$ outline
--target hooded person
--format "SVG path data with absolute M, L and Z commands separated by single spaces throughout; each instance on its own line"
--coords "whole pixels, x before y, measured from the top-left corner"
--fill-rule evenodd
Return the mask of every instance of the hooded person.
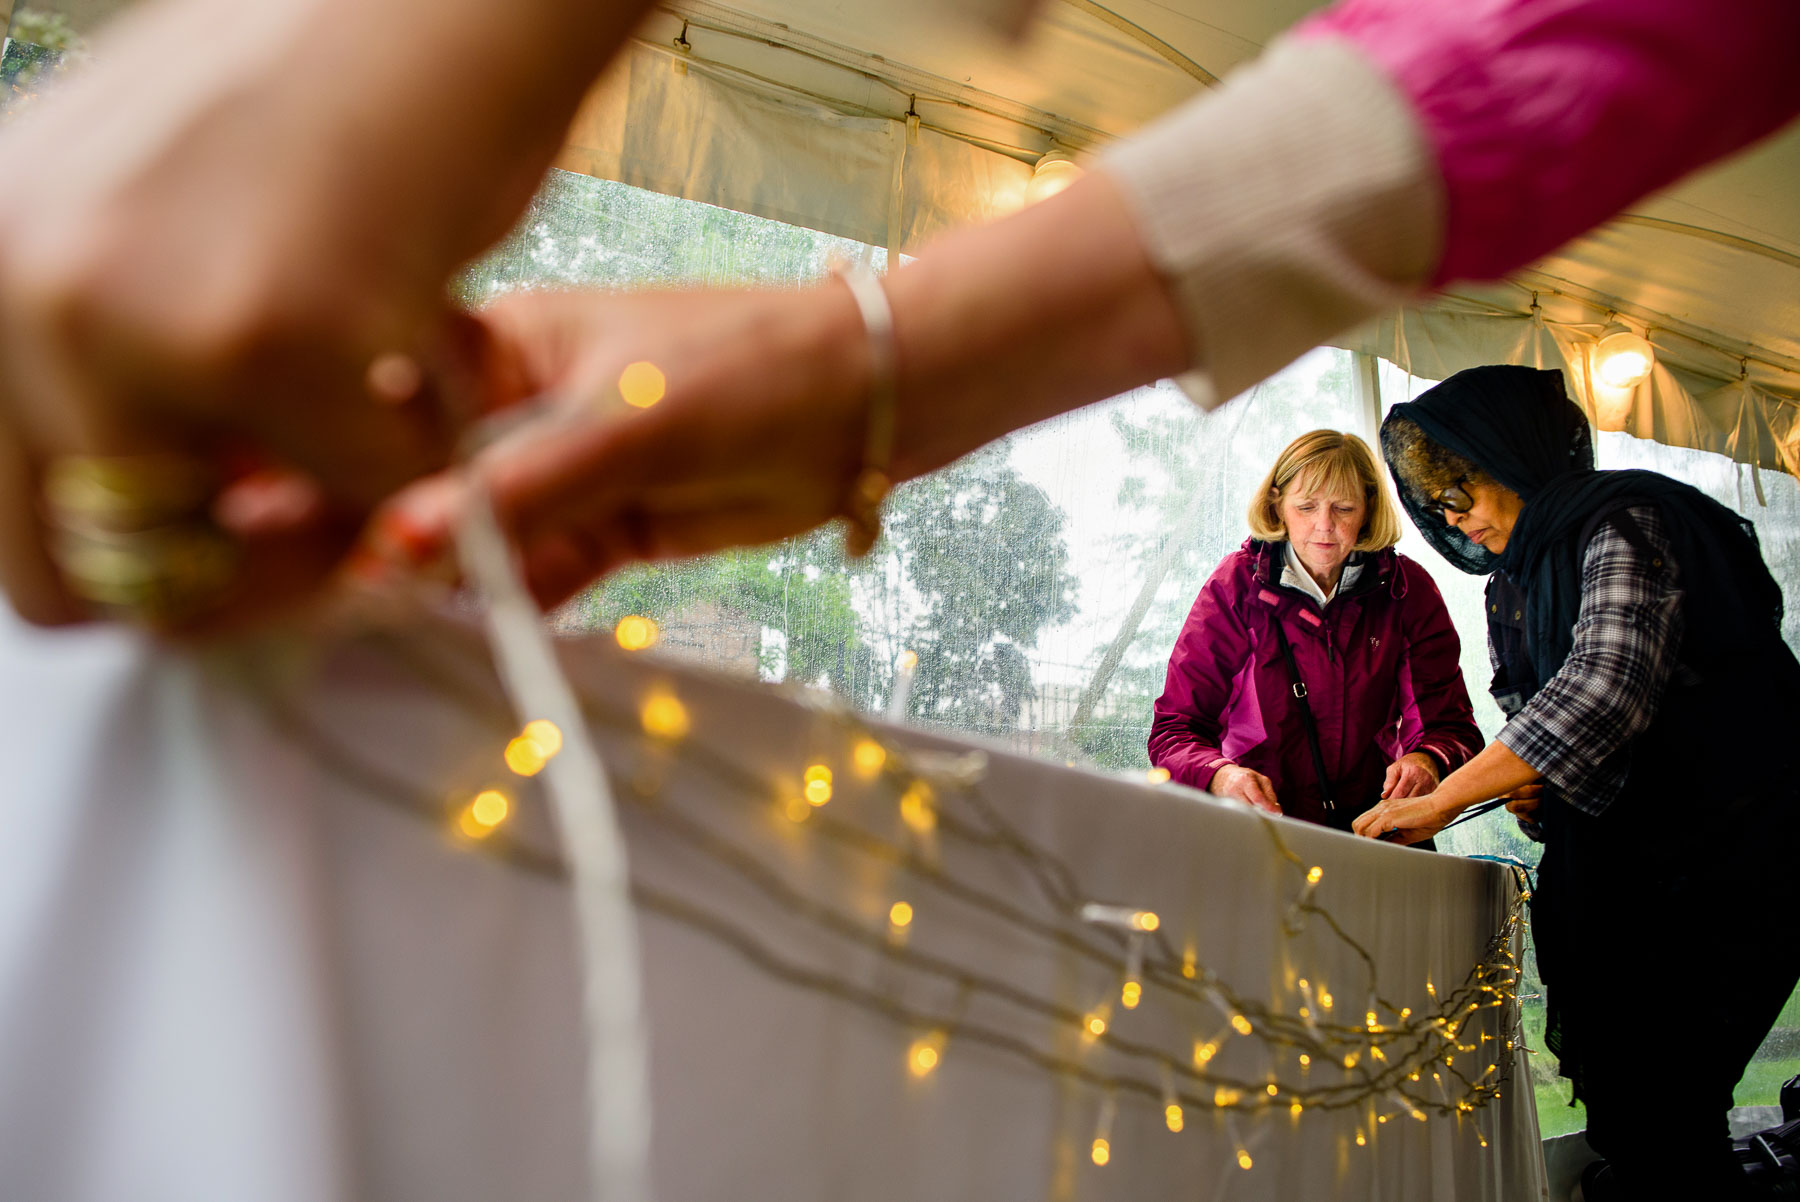
M 1596 471 L 1587 421 L 1555 371 L 1496 365 L 1462 371 L 1388 415 L 1380 439 L 1403 504 L 1427 541 L 1461 570 L 1491 575 L 1486 596 L 1494 694 L 1508 720 L 1494 743 L 1425 796 L 1385 800 L 1355 820 L 1360 835 L 1429 838 L 1472 804 L 1501 797 L 1545 846 L 1532 903 L 1533 933 L 1548 1000 L 1547 1040 L 1588 1111 L 1588 1141 L 1609 1163 L 1588 1176 L 1589 1197 L 1749 1197 L 1730 1149 L 1726 1119 L 1735 1084 L 1800 977 L 1800 942 L 1761 929 L 1757 917 L 1784 912 L 1793 895 L 1792 854 L 1800 842 L 1800 802 L 1792 746 L 1800 721 L 1800 664 L 1781 638 L 1782 597 L 1747 521 L 1690 486 L 1650 471 Z M 1704 1001 L 1705 1022 L 1678 1027 L 1670 1021 L 1659 971 L 1677 965 Z

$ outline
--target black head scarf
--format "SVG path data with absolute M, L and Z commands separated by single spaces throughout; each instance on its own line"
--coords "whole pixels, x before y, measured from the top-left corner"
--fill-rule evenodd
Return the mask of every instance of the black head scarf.
M 1550 481 L 1570 472 L 1593 472 L 1593 452 L 1586 418 L 1567 398 L 1560 372 L 1513 366 L 1485 366 L 1459 372 L 1411 402 L 1396 405 L 1381 430 L 1382 447 L 1403 504 L 1426 540 L 1457 568 L 1482 576 L 1496 569 L 1499 557 L 1473 542 L 1444 520 L 1444 510 L 1403 479 L 1396 466 L 1395 427 L 1397 418 L 1410 419 L 1435 443 L 1477 464 L 1487 475 L 1529 502 Z
M 1430 439 L 1474 463 L 1492 479 L 1517 493 L 1525 504 L 1502 555 L 1494 556 L 1445 523 L 1443 512 L 1394 473 L 1404 503 L 1423 535 L 1456 566 L 1478 574 L 1500 569 L 1524 593 L 1526 634 L 1539 681 L 1548 681 L 1568 655 L 1579 610 L 1582 564 L 1586 540 L 1609 513 L 1639 506 L 1654 506 L 1662 517 L 1681 578 L 1687 617 L 1683 659 L 1699 663 L 1718 662 L 1716 657 L 1770 656 L 1790 669 L 1795 661 L 1780 640 L 1782 593 L 1764 565 L 1751 523 L 1691 486 L 1649 471 L 1596 471 L 1585 415 L 1567 396 L 1560 373 L 1515 366 L 1485 366 L 1459 372 L 1411 402 L 1395 406 L 1383 428 L 1383 451 L 1394 470 L 1391 435 L 1395 418 L 1411 419 Z

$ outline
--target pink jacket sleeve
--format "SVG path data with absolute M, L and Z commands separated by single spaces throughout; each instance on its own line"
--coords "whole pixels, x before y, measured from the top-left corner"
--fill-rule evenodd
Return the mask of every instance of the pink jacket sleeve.
M 1460 668 L 1461 642 L 1436 584 L 1418 564 L 1402 558 L 1399 570 L 1404 573 L 1406 592 L 1402 602 L 1406 649 L 1400 677 L 1400 740 L 1403 753 L 1426 751 L 1437 759 L 1446 775 L 1464 765 L 1484 744 Z
M 1495 278 L 1540 257 L 1650 192 L 1780 127 L 1800 110 L 1800 3 L 1795 0 L 1343 0 L 1298 28 L 1301 38 L 1332 37 L 1350 42 L 1380 67 L 1410 101 L 1443 174 L 1446 207 L 1443 256 L 1432 282 Z
M 1230 703 L 1234 676 L 1250 662 L 1252 649 L 1249 633 L 1231 601 L 1227 580 L 1237 558 L 1229 556 L 1202 588 L 1178 637 L 1171 658 L 1164 691 L 1155 704 L 1148 749 L 1152 764 L 1169 771 L 1174 781 L 1207 790 L 1218 768 L 1229 762 L 1221 751 L 1224 712 Z

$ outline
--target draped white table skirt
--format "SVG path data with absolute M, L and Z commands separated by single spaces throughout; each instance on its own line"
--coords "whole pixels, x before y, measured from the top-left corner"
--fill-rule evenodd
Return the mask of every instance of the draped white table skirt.
M 798 697 L 623 653 L 596 639 L 564 648 L 617 786 L 634 878 L 651 1032 L 654 1185 L 663 1200 L 1326 1198 L 1529 1200 L 1545 1195 L 1537 1123 L 1508 1001 L 1470 981 L 1518 899 L 1505 868 L 1359 841 L 1199 796 L 992 753 L 983 770 L 938 754 L 963 747 L 903 730 L 875 731 L 888 759 L 873 781 L 857 770 L 855 721 Z M 267 642 L 189 657 L 117 630 L 34 632 L 0 627 L 7 788 L 0 792 L 0 1197 L 37 1200 L 290 1202 L 568 1200 L 585 1196 L 584 1061 L 576 948 L 553 836 L 532 785 L 507 774 L 500 751 L 514 729 L 477 638 L 449 620 L 322 645 Z M 457 831 L 467 798 L 493 784 L 510 792 L 512 814 L 483 840 Z M 1081 918 L 1087 902 L 1158 916 L 1140 938 Z M 807 804 L 802 771 L 815 762 L 833 770 L 828 804 Z M 1357 1041 L 1371 1007 L 1383 1034 Z

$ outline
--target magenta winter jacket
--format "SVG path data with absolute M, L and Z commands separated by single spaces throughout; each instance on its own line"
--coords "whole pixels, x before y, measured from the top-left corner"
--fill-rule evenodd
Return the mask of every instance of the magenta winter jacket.
M 1460 643 L 1435 583 L 1417 563 L 1390 550 L 1366 555 L 1360 575 L 1321 612 L 1316 600 L 1280 582 L 1287 544 L 1250 541 L 1225 559 L 1202 588 L 1172 652 L 1164 693 L 1157 702 L 1149 743 L 1150 760 L 1185 784 L 1206 789 L 1218 767 L 1232 762 L 1269 776 L 1285 814 L 1343 828 L 1378 799 L 1388 764 L 1408 752 L 1428 751 L 1448 773 L 1468 761 L 1483 745 L 1459 667 Z M 1325 761 L 1336 787 L 1336 810 L 1327 813 L 1291 678 L 1272 624 L 1283 622 L 1316 720 Z

